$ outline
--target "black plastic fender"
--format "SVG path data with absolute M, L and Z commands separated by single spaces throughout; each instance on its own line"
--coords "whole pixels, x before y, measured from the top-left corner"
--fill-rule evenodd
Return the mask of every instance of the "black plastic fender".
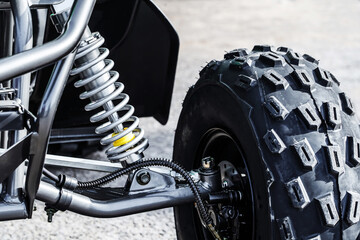
M 109 0 L 99 2 L 96 6 L 89 24 L 92 31 L 98 31 L 105 39 L 105 47 L 110 49 L 110 57 L 115 63 L 114 69 L 120 73 L 120 81 L 125 84 L 125 91 L 130 97 L 130 102 L 136 109 L 135 115 L 139 117 L 147 117 L 152 116 L 162 124 L 166 124 L 168 119 L 177 62 L 179 43 L 178 35 L 168 20 L 156 6 L 149 0 Z M 77 89 L 72 85 L 76 79 L 70 78 L 59 105 L 53 128 L 58 129 L 84 127 L 92 126 L 89 119 L 93 112 L 85 112 L 84 107 L 89 101 L 77 98 L 84 89 Z M 41 99 L 42 90 L 34 92 L 33 100 Z M 41 79 L 41 85 L 46 85 L 48 79 Z

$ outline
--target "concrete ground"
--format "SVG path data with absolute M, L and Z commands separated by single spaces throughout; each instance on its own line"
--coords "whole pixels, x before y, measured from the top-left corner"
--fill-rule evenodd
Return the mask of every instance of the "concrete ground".
M 344 0 L 340 1 L 332 0 L 263 0 L 251 1 L 229 0 L 154 0 L 171 21 L 178 32 L 181 44 L 171 112 L 169 122 L 165 127 L 150 119 L 143 119 L 142 124 L 150 140 L 151 145 L 147 152 L 147 156 L 156 156 L 171 157 L 174 132 L 182 101 L 188 88 L 195 83 L 199 71 L 210 59 L 221 59 L 224 51 L 242 47 L 252 48 L 254 44 L 268 44 L 276 46 L 288 46 L 300 53 L 307 53 L 320 60 L 321 67 L 329 70 L 341 81 L 341 85 L 344 91 L 348 92 L 354 103 L 359 113 L 360 107 L 360 40 L 360 0 Z M 34 213 L 33 220 L 22 220 L 0 223 L 0 239 L 152 239 L 161 240 L 176 239 L 172 210 L 166 209 L 114 219 L 94 219 L 81 216 L 68 212 L 56 214 L 52 224 L 46 223 L 46 216 L 42 204 L 38 203 L 38 210 Z M 95 156 L 104 157 L 101 152 Z

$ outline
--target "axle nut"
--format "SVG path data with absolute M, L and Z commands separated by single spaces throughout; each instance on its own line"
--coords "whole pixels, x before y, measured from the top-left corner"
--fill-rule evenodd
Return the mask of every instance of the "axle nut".
M 206 157 L 202 159 L 202 167 L 205 169 L 213 169 L 215 166 L 215 162 L 214 158 L 210 157 Z

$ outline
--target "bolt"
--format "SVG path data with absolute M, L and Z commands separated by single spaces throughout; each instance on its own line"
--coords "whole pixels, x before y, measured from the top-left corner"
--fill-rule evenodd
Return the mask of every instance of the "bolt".
M 137 177 L 137 182 L 141 185 L 145 185 L 149 183 L 151 179 L 149 172 L 142 172 L 138 174 Z
M 236 217 L 236 213 L 234 209 L 232 207 L 227 210 L 227 214 L 230 219 L 234 219 Z
M 222 183 L 222 187 L 224 188 L 228 187 L 228 183 L 225 179 Z
M 52 219 L 54 215 L 58 210 L 50 207 L 45 207 L 45 210 L 47 214 L 48 218 L 48 222 L 51 223 L 52 221 Z
M 211 157 L 206 157 L 202 159 L 202 167 L 205 169 L 212 169 L 215 165 L 215 159 Z

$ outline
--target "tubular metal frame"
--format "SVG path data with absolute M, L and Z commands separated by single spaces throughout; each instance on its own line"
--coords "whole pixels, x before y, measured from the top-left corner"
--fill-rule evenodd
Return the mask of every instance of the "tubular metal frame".
M 31 217 L 36 193 L 39 187 L 49 136 L 56 111 L 59 102 L 74 61 L 75 54 L 74 50 L 78 44 L 86 28 L 96 0 L 75 0 L 68 20 L 61 35 L 56 39 L 38 47 L 32 48 L 32 31 L 28 28 L 31 24 L 30 7 L 27 0 L 11 1 L 12 11 L 17 25 L 15 33 L 16 41 L 16 50 L 14 55 L 0 59 L 0 84 L 15 77 L 15 85 L 21 93 L 16 96 L 24 99 L 22 101 L 28 101 L 28 97 L 20 95 L 28 84 L 24 82 L 24 78 L 29 79 L 28 74 L 32 71 L 56 62 L 54 69 L 48 84 L 37 114 L 37 120 L 32 132 L 29 154 L 29 164 L 27 171 L 25 186 L 25 192 L 20 189 L 23 181 L 24 171 L 24 167 L 20 168 L 7 180 L 7 194 L 4 198 L 4 202 L 0 203 L 0 220 L 4 220 Z M 10 5 L 6 4 L 0 4 L 2 10 L 9 10 Z M 15 141 L 19 140 L 26 135 L 20 132 Z M 4 159 L 10 151 L 7 151 L 0 156 Z M 39 1 L 38 1 L 43 7 L 44 1 Z M 26 11 L 29 14 L 21 14 Z M 21 29 L 22 26 L 29 29 Z M 59 1 L 52 1 L 54 4 Z M 7 169 L 2 169 L 3 173 Z M 28 34 L 23 35 L 24 31 Z M 51 1 L 44 2 L 50 3 Z
M 27 1 L 22 1 L 10 0 L 15 23 L 14 26 L 14 53 L 20 53 L 33 47 L 33 38 L 32 19 L 30 9 Z M 17 97 L 21 102 L 24 108 L 28 109 L 29 105 L 29 92 L 31 77 L 31 73 L 27 73 L 12 79 L 12 87 L 17 90 Z M 18 189 L 23 189 L 24 175 L 25 167 L 25 163 L 22 163 L 14 172 L 10 177 L 8 187 L 8 194 L 12 196 L 18 196 Z M 22 139 L 26 136 L 26 130 L 20 130 L 16 131 L 10 140 L 10 144 L 12 145 Z
M 104 200 L 97 200 L 85 195 L 41 181 L 49 137 L 57 107 L 66 84 L 70 70 L 74 62 L 77 47 L 85 31 L 96 0 L 75 0 L 68 20 L 61 35 L 56 39 L 43 45 L 33 48 L 29 46 L 29 35 L 19 41 L 19 51 L 14 55 L 0 59 L 0 84 L 15 77 L 18 79 L 17 89 L 24 89 L 24 79 L 28 78 L 26 74 L 50 64 L 56 63 L 36 116 L 36 122 L 31 131 L 24 139 L 19 141 L 11 148 L 5 151 L 0 157 L 0 161 L 11 164 L 11 160 L 16 156 L 22 160 L 29 159 L 24 190 L 15 185 L 15 178 L 8 178 L 8 189 L 5 201 L 0 202 L 0 220 L 7 220 L 25 218 L 31 218 L 35 198 L 56 207 L 61 210 L 68 210 L 92 217 L 116 217 L 193 202 L 195 198 L 190 188 L 186 184 L 178 185 L 174 177 L 167 174 L 153 172 L 154 179 L 152 183 L 152 187 L 139 185 L 134 192 L 129 191 L 122 197 Z M 96 164 L 92 165 L 86 161 L 82 161 L 73 167 L 91 169 L 109 169 L 108 165 Z M 29 19 L 22 19 L 30 15 L 19 15 L 14 11 L 16 22 L 29 22 Z M 199 182 L 198 187 L 203 197 L 211 191 L 203 187 Z M 29 5 L 26 0 L 22 0 L 17 7 L 29 10 Z M 42 6 L 51 1 L 41 0 L 33 0 L 32 4 L 38 3 Z M 0 3 L 0 10 L 7 9 L 8 5 Z M 14 176 L 23 177 L 20 168 Z M 0 175 L 7 174 L 6 169 L 0 169 Z M 20 148 L 21 152 L 17 154 L 15 150 Z M 134 177 L 131 184 L 137 184 Z M 53 3 L 62 2 L 53 0 Z M 13 199 L 17 201 L 8 201 Z
M 0 59 L 0 82 L 8 80 L 12 78 L 40 68 L 53 63 L 68 55 L 72 51 L 73 51 L 78 44 L 82 36 L 90 18 L 96 0 L 75 0 L 72 8 L 70 12 L 70 17 L 66 24 L 62 33 L 58 38 L 41 46 L 33 48 L 33 49 L 16 54 L 5 59 Z

